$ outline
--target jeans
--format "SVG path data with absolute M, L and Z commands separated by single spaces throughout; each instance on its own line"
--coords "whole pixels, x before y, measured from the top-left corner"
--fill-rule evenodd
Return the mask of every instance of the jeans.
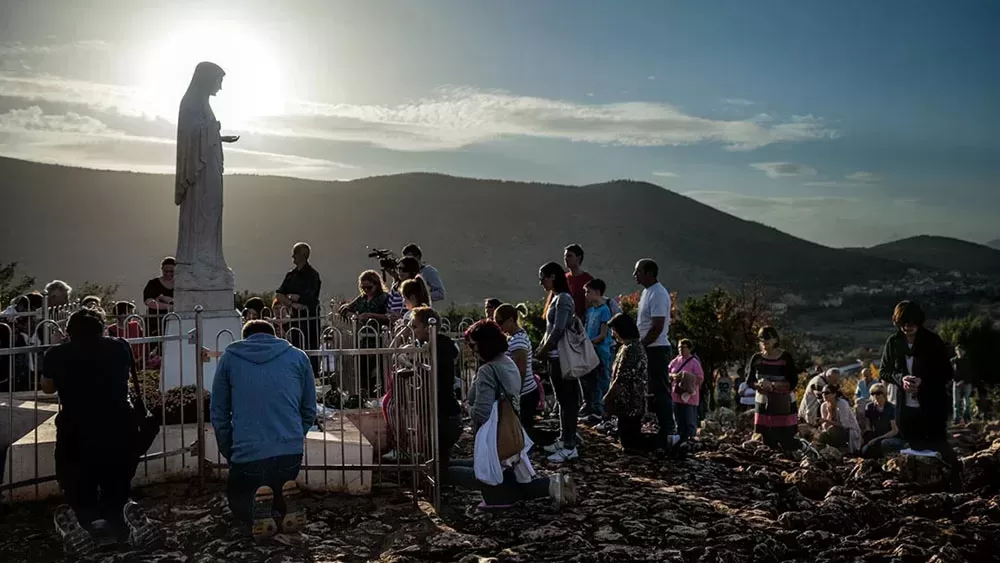
M 301 468 L 302 454 L 296 454 L 269 458 L 242 463 L 230 463 L 227 485 L 227 495 L 230 508 L 236 521 L 245 524 L 252 523 L 255 518 L 266 518 L 273 515 L 254 515 L 254 498 L 257 487 L 268 485 L 273 491 L 273 511 L 278 518 L 283 517 L 288 508 L 282 493 L 282 488 L 285 482 L 295 480 Z
M 953 417 L 955 422 L 962 420 L 971 421 L 972 417 L 972 395 L 973 385 L 970 383 L 958 382 L 954 382 L 953 387 Z
M 698 405 L 692 405 L 676 403 L 673 406 L 679 433 L 680 441 L 687 441 L 695 437 L 697 431 L 698 417 Z
M 509 506 L 521 500 L 530 500 L 549 497 L 550 477 L 537 477 L 528 483 L 519 483 L 516 478 L 512 469 L 505 469 L 504 474 L 504 480 L 500 485 L 494 486 L 488 485 L 478 480 L 475 475 L 473 460 L 454 460 L 449 464 L 444 472 L 444 479 L 447 484 L 481 491 L 486 505 L 491 506 Z
M 536 440 L 534 431 L 535 425 L 535 416 L 538 411 L 538 404 L 540 396 L 540 390 L 537 388 L 520 396 L 520 410 L 519 417 L 523 428 L 530 438 L 534 441 Z
M 659 426 L 659 434 L 658 438 L 661 447 L 667 447 L 671 444 L 669 438 L 676 430 L 673 405 L 668 377 L 668 368 L 671 351 L 671 346 L 646 347 L 648 362 L 648 388 L 653 397 L 652 409 L 657 418 Z
M 610 388 L 611 374 L 610 358 L 598 352 L 601 364 L 582 379 L 586 406 L 590 413 L 603 417 L 605 415 L 604 402 L 603 398 Z
M 577 380 L 563 378 L 559 358 L 549 358 L 549 376 L 559 405 L 560 421 L 560 439 L 565 449 L 574 449 L 577 429 L 578 413 L 580 402 L 580 386 Z

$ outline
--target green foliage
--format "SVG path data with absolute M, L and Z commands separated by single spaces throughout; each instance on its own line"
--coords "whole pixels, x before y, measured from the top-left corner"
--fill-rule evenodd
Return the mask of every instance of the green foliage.
M 672 316 L 671 334 L 677 338 L 687 338 L 694 342 L 695 352 L 699 357 L 707 374 L 715 369 L 732 365 L 745 365 L 758 348 L 756 333 L 760 327 L 772 323 L 768 300 L 758 284 L 747 284 L 737 291 L 731 291 L 718 287 L 704 295 L 686 299 Z
M 450 324 L 453 333 L 459 333 L 460 327 L 464 330 L 466 325 L 484 318 L 484 308 L 468 305 L 463 306 L 452 304 L 444 311 L 438 311 L 442 318 L 447 319 Z
M 88 296 L 97 296 L 101 301 L 102 307 L 106 310 L 111 310 L 115 300 L 119 285 L 103 285 L 90 281 L 86 281 L 79 288 L 74 288 L 73 295 L 75 299 L 82 299 Z
M 994 327 L 993 319 L 985 314 L 972 314 L 965 317 L 949 319 L 940 323 L 937 328 L 941 337 L 953 345 L 961 345 L 965 350 L 975 372 L 978 377 L 987 382 L 994 383 L 1000 382 L 1000 360 L 995 352 L 1000 349 L 1000 330 Z
M 18 275 L 17 268 L 19 267 L 17 262 L 0 263 L 0 308 L 6 307 L 14 298 L 31 290 L 35 283 L 35 278 L 27 275 Z

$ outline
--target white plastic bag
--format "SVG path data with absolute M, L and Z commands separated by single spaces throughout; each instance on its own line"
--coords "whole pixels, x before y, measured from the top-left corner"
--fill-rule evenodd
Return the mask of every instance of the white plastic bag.
M 498 423 L 497 403 L 494 401 L 489 419 L 479 429 L 476 434 L 474 446 L 474 471 L 477 479 L 485 484 L 495 486 L 501 484 L 503 480 L 503 471 L 498 457 L 496 440 Z
M 524 432 L 524 446 L 521 453 L 501 462 L 498 457 L 496 440 L 498 421 L 498 409 L 496 400 L 492 406 L 490 417 L 477 431 L 474 444 L 474 471 L 477 479 L 487 485 L 496 486 L 503 482 L 503 473 L 504 467 L 514 467 L 515 475 L 519 483 L 527 483 L 536 475 L 528 455 L 529 450 L 534 444 Z

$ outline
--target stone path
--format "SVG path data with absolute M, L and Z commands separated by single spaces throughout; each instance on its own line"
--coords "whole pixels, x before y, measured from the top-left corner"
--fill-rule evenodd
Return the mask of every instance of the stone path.
M 228 515 L 221 483 L 199 493 L 186 483 L 149 487 L 136 494 L 153 518 L 162 521 L 167 543 L 155 551 L 104 553 L 94 561 L 114 562 L 255 563 L 302 562 L 546 562 L 603 563 L 631 561 L 708 563 L 827 562 L 919 562 L 952 563 L 1000 560 L 1000 425 L 966 429 L 956 435 L 956 442 L 967 459 L 964 493 L 944 492 L 948 477 L 941 466 L 909 458 L 883 462 L 844 459 L 834 451 L 824 451 L 821 459 L 796 461 L 778 456 L 752 442 L 744 444 L 728 420 L 703 438 L 704 448 L 684 461 L 666 462 L 649 458 L 626 457 L 606 438 L 590 433 L 581 460 L 567 467 L 581 482 L 581 505 L 559 513 L 542 501 L 487 514 L 472 507 L 480 500 L 476 492 L 452 491 L 445 495 L 445 506 L 438 515 L 425 502 L 417 506 L 398 489 L 383 490 L 370 497 L 306 496 L 301 499 L 311 522 L 301 537 L 272 539 L 262 543 L 228 537 Z M 52 504 L 19 505 L 4 517 L 0 539 L 0 561 L 41 563 L 64 560 L 50 520 Z M 538 460 L 537 468 L 544 472 L 555 469 Z

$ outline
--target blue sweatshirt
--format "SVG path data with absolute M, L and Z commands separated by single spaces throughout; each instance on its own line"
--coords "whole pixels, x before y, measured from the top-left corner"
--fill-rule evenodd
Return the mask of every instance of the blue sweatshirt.
M 213 383 L 210 402 L 212 423 L 220 451 L 231 463 L 244 463 L 285 455 L 302 454 L 305 435 L 315 422 L 316 412 L 316 394 L 312 368 L 305 353 L 291 346 L 288 341 L 266 334 L 254 334 L 248 338 L 229 345 L 220 359 Z

